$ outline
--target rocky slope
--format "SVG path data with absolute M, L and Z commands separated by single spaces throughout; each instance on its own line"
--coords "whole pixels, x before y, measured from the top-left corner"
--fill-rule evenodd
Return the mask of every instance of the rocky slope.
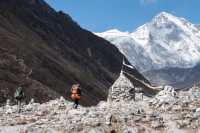
M 145 24 L 138 28 L 132 33 L 128 32 L 122 32 L 118 30 L 111 30 L 101 33 L 95 33 L 98 35 L 106 39 L 114 44 L 119 48 L 122 53 L 124 53 L 131 63 L 136 66 L 136 68 L 145 73 L 147 72 L 152 74 L 146 74 L 150 81 L 158 83 L 168 84 L 169 83 L 175 85 L 174 82 L 177 83 L 182 81 L 182 78 L 175 80 L 171 81 L 171 79 L 175 79 L 176 77 L 180 77 L 183 73 L 178 73 L 178 75 L 171 76 L 170 74 L 166 75 L 166 70 L 169 70 L 168 74 L 175 69 L 181 68 L 177 71 L 182 71 L 181 69 L 186 69 L 195 67 L 199 63 L 200 59 L 200 34 L 199 25 L 195 25 L 183 18 L 177 17 L 165 12 L 162 12 L 154 17 L 151 21 Z M 154 73 L 158 71 L 160 73 Z M 156 80 L 160 78 L 162 80 Z M 182 76 L 186 77 L 187 75 Z
M 26 99 L 29 101 L 31 97 L 36 97 L 37 95 L 37 101 L 44 101 L 52 99 L 56 99 L 54 98 L 61 96 L 55 91 L 48 88 L 50 87 L 48 87 L 43 84 L 42 84 L 36 80 L 35 80 L 31 77 L 32 71 L 32 69 L 28 67 L 28 66 L 24 64 L 24 60 L 23 59 L 19 59 L 14 55 L 10 53 L 4 49 L 0 48 L 0 87 L 1 85 L 0 94 L 0 104 L 5 103 L 5 100 L 8 99 L 13 99 L 13 92 L 15 92 L 15 85 L 22 85 L 23 82 L 23 87 L 28 88 L 24 90 L 26 95 Z M 39 95 L 37 94 L 40 93 Z
M 199 83 L 200 79 L 199 73 L 200 67 L 200 66 L 198 63 L 195 67 L 191 68 L 167 68 L 163 69 L 155 70 L 148 71 L 143 73 L 145 76 L 150 78 L 151 79 L 151 83 L 155 85 L 160 85 L 160 84 L 164 85 L 168 85 L 175 86 L 180 89 L 189 88 L 193 86 L 193 84 L 195 84 Z
M 155 85 L 166 85 L 177 86 L 175 87 L 180 88 L 191 87 L 195 82 L 192 80 L 188 79 L 188 77 L 195 77 L 191 71 L 192 68 L 162 68 L 164 69 L 152 70 L 145 72 L 144 73 L 145 76 L 150 78 L 151 79 L 151 83 Z
M 4 96 L 11 98 L 16 87 L 20 85 L 24 88 L 27 96 L 26 98 L 34 97 L 37 102 L 44 102 L 59 96 L 69 96 L 69 91 L 72 84 L 76 83 L 80 83 L 83 89 L 83 95 L 82 104 L 89 105 L 97 104 L 101 100 L 106 99 L 109 88 L 117 77 L 120 71 L 122 62 L 122 55 L 116 47 L 103 39 L 96 36 L 90 32 L 81 28 L 69 15 L 65 14 L 61 11 L 57 12 L 42 0 L 0 0 L 0 46 L 1 50 L 0 57 L 0 101 L 2 102 L 6 100 Z M 143 80 L 144 78 L 141 74 L 137 72 L 136 77 L 139 76 Z

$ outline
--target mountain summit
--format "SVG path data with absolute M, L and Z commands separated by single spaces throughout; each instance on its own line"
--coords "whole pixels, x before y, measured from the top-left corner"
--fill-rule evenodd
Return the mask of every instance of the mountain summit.
M 121 31 L 111 33 L 107 31 L 102 33 L 95 33 L 98 35 L 110 41 L 116 45 L 120 49 L 122 53 L 124 53 L 131 63 L 144 72 L 150 70 L 155 69 L 159 69 L 167 67 L 172 67 L 189 68 L 195 66 L 200 60 L 200 31 L 197 26 L 182 18 L 176 17 L 170 14 L 165 12 L 161 12 L 161 13 L 157 15 L 149 22 L 136 29 L 137 30 L 131 33 L 127 32 L 119 32 Z

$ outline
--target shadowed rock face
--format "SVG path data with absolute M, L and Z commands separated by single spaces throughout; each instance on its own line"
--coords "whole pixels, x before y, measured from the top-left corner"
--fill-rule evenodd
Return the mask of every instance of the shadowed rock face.
M 29 77 L 32 73 L 32 69 L 31 69 L 24 64 L 24 60 L 23 59 L 19 59 L 14 55 L 8 52 L 1 48 L 0 49 L 0 87 L 1 85 L 0 94 L 0 103 L 4 103 L 6 99 L 10 99 L 14 100 L 13 97 L 13 92 L 15 91 L 16 85 L 19 85 L 27 89 L 24 89 L 25 92 L 27 97 L 26 98 L 28 101 L 33 97 L 37 96 L 38 94 L 39 93 L 41 97 L 37 97 L 38 102 L 39 101 L 43 101 L 53 99 L 59 96 L 59 94 L 52 90 L 51 90 L 46 86 L 37 81 L 30 77 Z
M 22 85 L 25 90 L 27 98 L 34 97 L 37 102 L 44 102 L 59 96 L 62 95 L 69 98 L 71 85 L 75 83 L 80 83 L 83 89 L 83 94 L 81 103 L 85 105 L 92 105 L 97 103 L 101 100 L 106 100 L 108 89 L 116 79 L 121 69 L 122 55 L 117 48 L 105 40 L 94 35 L 90 32 L 83 29 L 66 14 L 62 12 L 56 12 L 42 0 L 0 0 L 0 46 L 1 50 L 0 61 L 11 62 L 5 66 L 0 63 L 0 88 L 1 102 L 5 102 L 5 96 L 11 98 L 16 87 Z M 16 69 L 10 69 L 13 67 L 18 67 L 18 65 L 23 65 Z
M 193 86 L 193 84 L 196 84 L 200 82 L 200 64 L 198 63 L 195 67 L 191 68 L 170 68 L 155 70 L 145 72 L 144 75 L 148 78 L 151 83 L 156 85 L 156 83 L 158 83 L 162 85 L 170 85 L 179 89 L 185 89 L 189 88 Z

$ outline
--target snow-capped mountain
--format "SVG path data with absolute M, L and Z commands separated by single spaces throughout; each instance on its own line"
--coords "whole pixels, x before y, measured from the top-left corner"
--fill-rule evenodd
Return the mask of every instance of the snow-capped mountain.
M 157 15 L 149 22 L 136 29 L 134 32 L 122 32 L 116 29 L 107 31 L 102 33 L 96 33 L 96 35 L 102 37 L 116 45 L 121 51 L 128 58 L 130 62 L 143 72 L 151 70 L 155 70 L 165 68 L 190 68 L 195 66 L 200 60 L 200 26 L 191 23 L 184 18 L 176 17 L 170 14 L 165 12 L 161 12 L 161 13 Z

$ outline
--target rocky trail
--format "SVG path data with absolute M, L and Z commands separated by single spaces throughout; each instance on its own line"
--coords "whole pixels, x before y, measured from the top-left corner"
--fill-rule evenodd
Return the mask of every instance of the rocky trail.
M 8 133 L 12 132 L 21 133 L 76 133 L 115 133 L 150 133 L 154 132 L 159 133 L 196 133 L 200 132 L 199 128 L 200 120 L 200 87 L 194 87 L 187 91 L 176 92 L 173 88 L 165 87 L 164 90 L 160 91 L 155 97 L 151 98 L 146 97 L 142 100 L 137 98 L 136 101 L 131 100 L 127 102 L 119 101 L 110 101 L 106 102 L 104 101 L 100 102 L 97 106 L 87 107 L 79 106 L 78 109 L 73 109 L 73 103 L 70 102 L 61 97 L 60 99 L 52 100 L 46 103 L 40 104 L 36 103 L 32 100 L 29 104 L 23 105 L 21 114 L 17 113 L 17 105 L 10 106 L 8 101 L 6 106 L 0 107 L 0 133 Z

